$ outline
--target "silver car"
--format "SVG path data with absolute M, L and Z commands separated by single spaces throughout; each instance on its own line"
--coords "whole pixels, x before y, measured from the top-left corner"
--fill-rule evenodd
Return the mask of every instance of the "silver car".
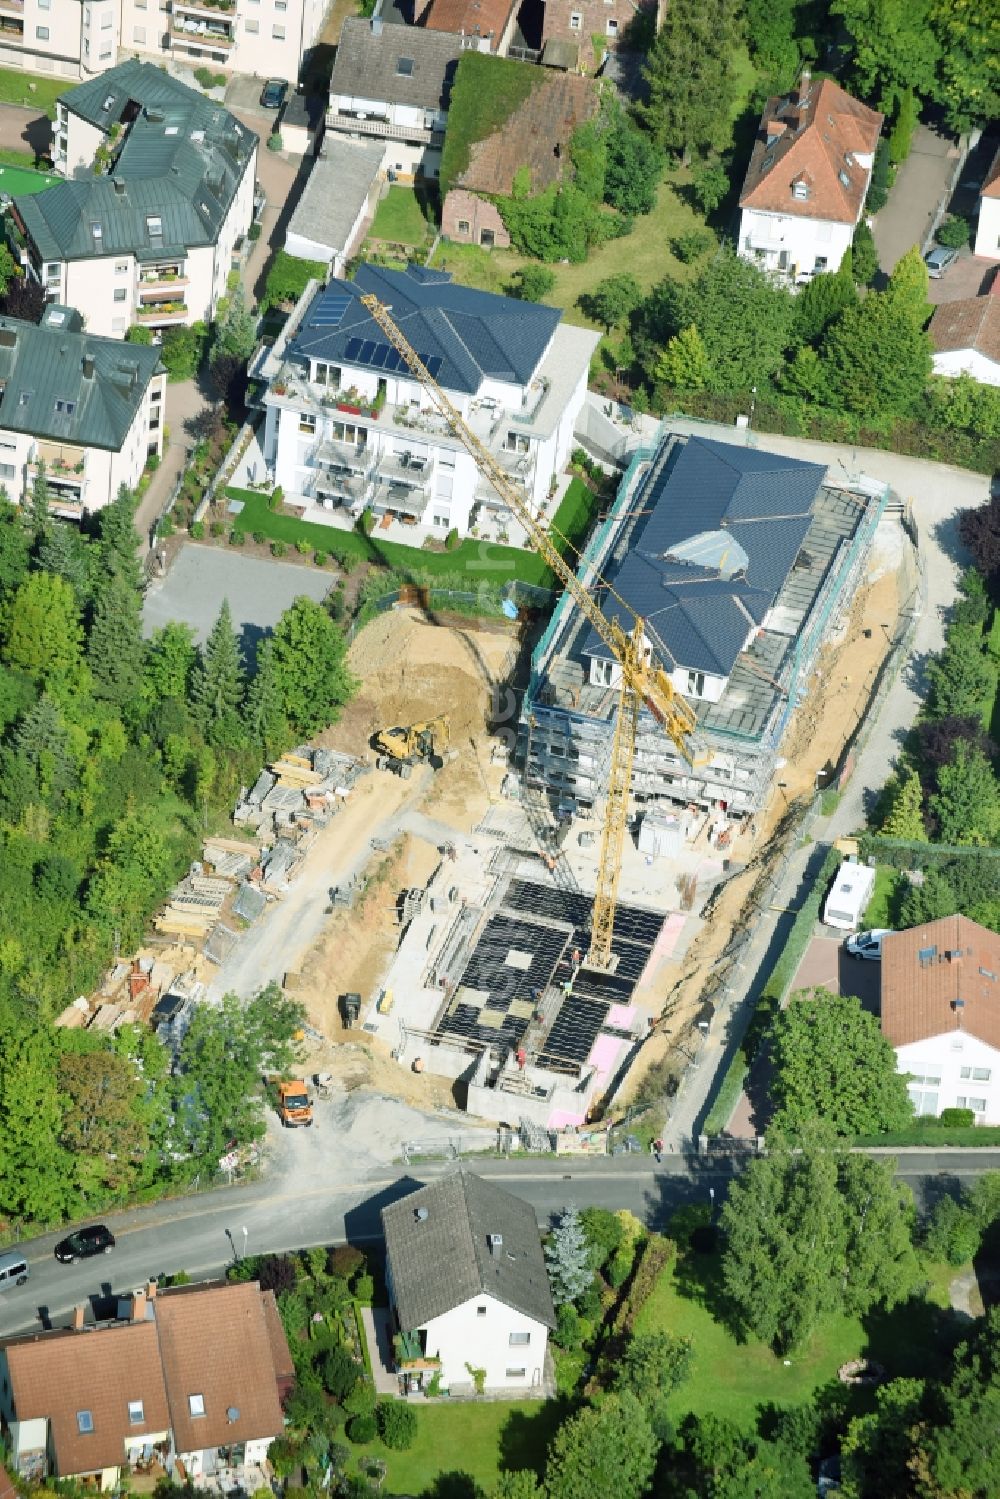
M 924 260 L 930 279 L 940 279 L 959 257 L 959 253 L 957 249 L 935 245 L 932 249 L 925 254 Z

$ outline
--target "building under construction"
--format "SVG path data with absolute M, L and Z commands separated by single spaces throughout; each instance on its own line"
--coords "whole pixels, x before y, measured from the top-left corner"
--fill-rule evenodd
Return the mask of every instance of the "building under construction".
M 843 619 L 859 582 L 888 493 L 886 485 L 865 478 L 834 480 L 823 467 L 746 446 L 666 433 L 652 449 L 637 451 L 622 481 L 614 505 L 581 560 L 580 579 L 598 594 L 605 617 L 629 625 L 629 610 L 646 621 L 647 641 L 668 667 L 673 685 L 697 714 L 699 750 L 691 766 L 647 711 L 641 713 L 632 780 L 634 802 L 650 811 L 659 804 L 692 804 L 737 818 L 753 814 L 767 799 L 780 743 L 797 705 L 805 697 L 820 648 Z M 602 794 L 613 738 L 621 674 L 600 637 L 566 593 L 535 651 L 520 724 L 520 759 L 527 788 L 544 791 L 563 815 L 591 806 Z

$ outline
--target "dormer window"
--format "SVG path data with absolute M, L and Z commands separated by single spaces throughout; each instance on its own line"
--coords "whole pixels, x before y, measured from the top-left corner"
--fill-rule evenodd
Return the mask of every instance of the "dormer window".
M 62 414 L 72 415 L 75 411 L 76 402 L 68 400 L 56 399 L 55 404 L 55 413 Z
M 128 1413 L 130 1425 L 139 1425 L 145 1422 L 143 1401 L 141 1400 L 132 1400 L 128 1402 Z
M 839 180 L 843 186 L 848 187 L 851 185 L 851 180 L 849 175 L 846 170 L 842 168 L 838 174 Z
M 147 231 L 150 236 L 158 236 L 162 235 L 162 218 L 158 215 L 147 215 L 146 220 L 146 225 Z

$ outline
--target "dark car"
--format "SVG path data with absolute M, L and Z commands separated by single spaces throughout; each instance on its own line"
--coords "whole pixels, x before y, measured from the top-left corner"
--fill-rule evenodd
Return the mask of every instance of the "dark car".
M 270 79 L 266 84 L 262 92 L 260 102 L 265 109 L 280 110 L 287 92 L 287 83 L 280 79 Z
M 55 1246 L 55 1258 L 62 1263 L 73 1263 L 79 1259 L 86 1258 L 102 1253 L 110 1253 L 115 1246 L 115 1237 L 105 1225 L 96 1225 L 73 1232 Z

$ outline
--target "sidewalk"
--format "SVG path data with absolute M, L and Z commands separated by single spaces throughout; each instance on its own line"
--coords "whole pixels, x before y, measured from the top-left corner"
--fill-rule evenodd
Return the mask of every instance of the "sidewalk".
M 140 538 L 138 549 L 143 558 L 149 549 L 152 529 L 178 478 L 187 466 L 195 441 L 188 426 L 209 404 L 194 379 L 167 385 L 165 423 L 170 430 L 170 441 L 137 510 L 134 524 Z

